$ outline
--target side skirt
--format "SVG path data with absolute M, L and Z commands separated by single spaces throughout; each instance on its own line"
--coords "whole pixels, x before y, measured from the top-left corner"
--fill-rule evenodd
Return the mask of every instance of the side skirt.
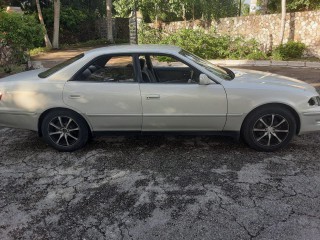
M 92 133 L 93 137 L 98 136 L 138 136 L 136 135 L 145 136 L 225 136 L 234 138 L 234 140 L 239 141 L 240 139 L 240 132 L 238 131 L 98 131 Z

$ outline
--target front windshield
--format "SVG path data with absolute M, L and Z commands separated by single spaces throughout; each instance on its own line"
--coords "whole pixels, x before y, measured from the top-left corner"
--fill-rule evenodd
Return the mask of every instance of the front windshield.
M 67 66 L 73 63 L 78 60 L 84 56 L 84 53 L 81 54 L 76 56 L 55 66 L 43 72 L 38 75 L 41 78 L 45 78 L 57 72 Z
M 228 72 L 228 71 L 211 63 L 210 62 L 199 57 L 185 50 L 181 50 L 180 53 L 182 55 L 185 57 L 186 57 L 199 65 L 203 67 L 210 72 L 224 80 L 231 80 L 234 78 L 231 73 L 230 75 Z

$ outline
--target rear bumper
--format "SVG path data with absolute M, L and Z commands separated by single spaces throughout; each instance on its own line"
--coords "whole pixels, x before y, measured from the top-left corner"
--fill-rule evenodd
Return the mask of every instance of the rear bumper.
M 11 112 L 5 111 L 7 112 L 0 111 L 0 126 L 3 127 L 17 128 L 30 130 L 37 131 L 38 131 L 37 127 L 38 119 L 38 114 L 30 112 Z

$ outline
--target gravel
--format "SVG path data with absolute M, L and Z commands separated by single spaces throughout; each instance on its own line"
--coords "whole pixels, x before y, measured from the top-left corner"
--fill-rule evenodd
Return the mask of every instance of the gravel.
M 103 137 L 94 139 L 82 150 L 72 153 L 60 153 L 47 146 L 35 133 L 29 131 L 0 128 L 0 239 L 169 239 L 320 239 L 320 133 L 297 136 L 287 148 L 274 153 L 257 152 L 240 143 L 226 137 L 165 137 L 157 136 L 135 137 Z

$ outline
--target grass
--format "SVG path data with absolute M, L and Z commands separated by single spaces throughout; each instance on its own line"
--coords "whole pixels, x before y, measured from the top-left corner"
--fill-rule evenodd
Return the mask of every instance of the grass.
M 37 48 L 31 49 L 30 52 L 29 51 L 31 57 L 34 56 L 47 52 L 51 51 L 50 50 L 49 48 L 43 47 L 39 47 Z

